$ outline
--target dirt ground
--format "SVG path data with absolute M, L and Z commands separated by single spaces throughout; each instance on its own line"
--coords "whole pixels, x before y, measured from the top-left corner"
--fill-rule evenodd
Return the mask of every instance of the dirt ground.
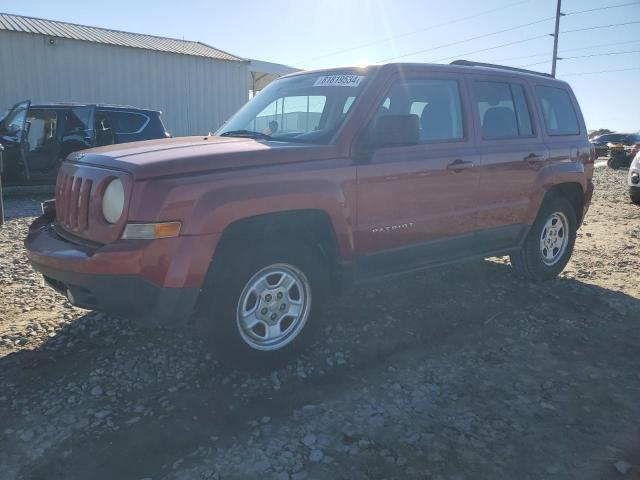
M 208 346 L 190 330 L 176 331 L 146 329 L 135 322 L 71 307 L 63 297 L 44 287 L 25 257 L 21 242 L 42 198 L 36 196 L 7 199 L 8 223 L 0 232 L 0 479 L 154 479 L 176 480 L 199 479 L 640 479 L 640 207 L 631 204 L 626 193 L 625 171 L 596 168 L 594 201 L 579 235 L 573 259 L 560 279 L 540 285 L 517 280 L 506 259 L 496 259 L 381 281 L 358 288 L 348 296 L 332 299 L 316 344 L 297 361 L 273 371 L 248 373 L 220 365 Z

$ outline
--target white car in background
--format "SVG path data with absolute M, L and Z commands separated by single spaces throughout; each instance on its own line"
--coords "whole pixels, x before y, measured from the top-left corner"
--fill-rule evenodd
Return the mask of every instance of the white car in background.
M 640 205 L 640 150 L 635 156 L 630 166 L 628 177 L 629 192 L 632 202 L 636 204 Z

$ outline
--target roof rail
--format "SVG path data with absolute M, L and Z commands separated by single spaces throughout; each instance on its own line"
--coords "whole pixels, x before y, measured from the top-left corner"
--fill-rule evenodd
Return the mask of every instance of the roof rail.
M 484 67 L 504 70 L 537 75 L 546 77 L 555 78 L 551 74 L 530 70 L 513 67 L 506 66 L 495 64 L 477 62 L 466 60 L 456 60 L 450 63 L 451 65 L 471 66 Z

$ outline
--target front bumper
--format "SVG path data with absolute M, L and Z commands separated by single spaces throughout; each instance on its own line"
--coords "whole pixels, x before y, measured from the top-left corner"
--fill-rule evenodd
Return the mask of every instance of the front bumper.
M 61 236 L 50 216 L 45 215 L 37 219 L 31 226 L 25 244 L 28 256 L 34 268 L 43 274 L 45 280 L 51 287 L 64 294 L 77 306 L 126 316 L 161 324 L 168 324 L 189 318 L 194 308 L 218 239 L 219 235 L 187 236 L 148 241 L 131 240 L 114 242 L 108 245 L 98 245 L 77 241 Z

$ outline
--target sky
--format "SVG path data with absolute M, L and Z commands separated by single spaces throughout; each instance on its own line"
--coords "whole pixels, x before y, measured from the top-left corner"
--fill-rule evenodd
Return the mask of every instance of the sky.
M 515 66 L 550 72 L 556 0 L 472 0 L 450 1 L 414 0 L 221 0 L 214 1 L 176 0 L 135 1 L 113 0 L 97 2 L 90 0 L 43 1 L 39 0 L 10 1 L 0 0 L 0 12 L 24 15 L 127 31 L 200 41 L 242 57 L 285 64 L 305 69 L 378 63 L 393 61 L 446 63 L 457 58 Z M 565 59 L 558 62 L 557 76 L 569 82 L 578 98 L 589 129 L 607 128 L 617 131 L 640 131 L 640 1 L 624 0 L 563 0 L 558 53 Z M 622 4 L 626 6 L 581 13 L 575 12 Z M 581 29 L 630 22 L 637 22 L 625 25 L 577 31 Z

